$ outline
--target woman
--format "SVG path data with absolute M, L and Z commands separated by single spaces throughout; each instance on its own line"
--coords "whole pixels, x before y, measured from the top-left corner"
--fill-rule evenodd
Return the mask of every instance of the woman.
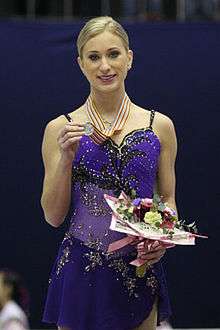
M 112 255 L 107 255 L 106 251 L 110 243 L 125 236 L 110 230 L 111 212 L 103 198 L 104 193 L 118 196 L 122 190 L 129 195 L 133 189 L 139 197 L 151 197 L 155 187 L 171 207 L 175 208 L 175 179 L 174 166 L 176 154 L 176 139 L 172 121 L 160 113 L 143 109 L 131 102 L 125 91 L 124 81 L 132 65 L 133 54 L 129 47 L 128 37 L 121 25 L 109 17 L 99 17 L 89 21 L 80 32 L 77 42 L 79 56 L 78 61 L 80 68 L 90 84 L 90 94 L 85 104 L 75 111 L 51 121 L 46 127 L 42 149 L 45 171 L 45 175 L 41 202 L 47 222 L 56 227 L 62 224 L 71 206 L 72 215 L 69 229 L 65 236 L 52 272 L 44 315 L 44 321 L 56 323 L 60 329 L 83 330 L 113 330 L 155 329 L 157 323 L 169 316 L 170 310 L 165 281 L 160 259 L 165 252 L 166 247 L 158 242 L 147 241 L 127 247 Z M 128 264 L 137 254 L 148 262 L 148 270 L 143 278 L 137 278 L 134 267 Z
M 28 324 L 27 317 L 24 311 L 27 306 L 27 292 L 22 283 L 21 279 L 19 275 L 13 272 L 6 270 L 1 270 L 0 273 L 0 330 L 24 330 L 29 329 Z

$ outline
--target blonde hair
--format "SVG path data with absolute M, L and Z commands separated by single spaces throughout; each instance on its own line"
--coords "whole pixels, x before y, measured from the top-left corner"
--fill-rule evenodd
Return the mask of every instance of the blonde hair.
M 126 50 L 129 50 L 129 39 L 127 34 L 123 27 L 116 21 L 111 17 L 107 16 L 102 16 L 91 19 L 87 22 L 82 29 L 79 34 L 77 40 L 77 47 L 80 58 L 82 58 L 84 45 L 92 38 L 103 32 L 107 30 L 108 31 L 120 37 Z

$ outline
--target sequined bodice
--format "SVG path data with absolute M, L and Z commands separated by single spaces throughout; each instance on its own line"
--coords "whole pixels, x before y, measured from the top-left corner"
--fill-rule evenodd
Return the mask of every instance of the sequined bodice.
M 129 133 L 118 147 L 110 138 L 100 145 L 95 144 L 87 135 L 82 137 L 77 154 L 73 163 L 73 179 L 72 202 L 73 214 L 71 220 L 69 231 L 76 237 L 81 240 L 87 245 L 99 249 L 106 250 L 108 244 L 115 240 L 122 238 L 124 234 L 114 232 L 109 229 L 111 218 L 111 211 L 103 197 L 104 193 L 116 196 L 123 190 L 126 194 L 130 194 L 133 188 L 136 192 L 138 197 L 152 197 L 156 176 L 158 159 L 160 151 L 160 143 L 158 138 L 152 130 L 148 129 L 138 129 Z

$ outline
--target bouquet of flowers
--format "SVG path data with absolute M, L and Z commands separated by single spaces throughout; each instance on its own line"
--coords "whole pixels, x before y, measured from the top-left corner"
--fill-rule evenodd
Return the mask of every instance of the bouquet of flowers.
M 175 210 L 171 208 L 165 203 L 162 200 L 158 194 L 154 194 L 153 198 L 136 198 L 136 193 L 132 190 L 132 197 L 127 196 L 123 191 L 118 198 L 113 197 L 106 194 L 104 195 L 105 199 L 112 210 L 113 211 L 110 229 L 120 232 L 128 234 L 128 236 L 109 245 L 108 252 L 110 253 L 119 249 L 133 242 L 138 237 L 145 239 L 155 240 L 174 245 L 195 245 L 195 237 L 201 237 L 206 238 L 206 236 L 197 235 L 197 230 L 194 222 L 188 225 L 183 221 L 178 220 Z M 144 265 L 147 261 L 138 258 L 130 263 L 138 267 L 138 268 Z

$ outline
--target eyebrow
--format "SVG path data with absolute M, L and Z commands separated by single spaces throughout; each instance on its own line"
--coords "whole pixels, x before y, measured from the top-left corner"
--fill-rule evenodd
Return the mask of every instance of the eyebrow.
M 107 48 L 107 52 L 114 50 L 119 50 L 119 48 L 117 47 L 113 47 L 108 49 Z M 99 53 L 99 51 L 95 50 L 90 50 L 86 53 Z

